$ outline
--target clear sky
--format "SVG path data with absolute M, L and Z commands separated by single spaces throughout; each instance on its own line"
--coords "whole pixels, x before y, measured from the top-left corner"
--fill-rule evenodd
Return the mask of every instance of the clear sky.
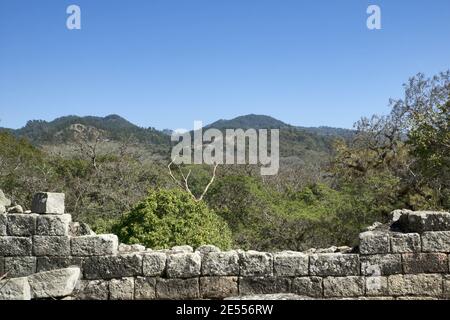
M 401 96 L 403 83 L 418 71 L 431 75 L 450 68 L 450 0 L 444 0 L 137 0 L 44 0 L 38 1 L 0 0 L 0 126 L 18 128 L 31 119 L 49 120 L 68 114 L 101 116 L 116 113 L 141 126 L 163 128 L 191 128 L 195 119 L 208 122 L 250 113 L 267 114 L 294 125 L 350 127 L 360 116 L 388 112 L 388 98 Z M 366 26 L 368 4 L 380 5 L 382 12 L 382 30 L 370 31 Z M 74 3 L 81 7 L 82 30 L 66 29 L 66 7 Z

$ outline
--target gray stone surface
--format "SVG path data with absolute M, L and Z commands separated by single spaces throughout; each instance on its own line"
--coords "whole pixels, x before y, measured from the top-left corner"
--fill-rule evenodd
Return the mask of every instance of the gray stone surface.
M 443 291 L 443 282 L 442 275 L 434 274 L 421 274 L 417 275 L 393 275 L 388 277 L 388 281 L 389 295 L 394 296 L 438 296 L 442 295 Z
M 369 231 L 360 234 L 359 237 L 360 242 L 359 249 L 360 253 L 364 255 L 371 254 L 384 254 L 390 252 L 390 241 L 389 236 L 386 232 L 373 231 Z
M 134 296 L 134 278 L 133 278 L 127 277 L 129 278 L 114 279 L 110 280 L 109 288 L 110 294 L 109 298 L 111 299 L 109 300 L 133 300 Z
M 90 226 L 85 223 L 77 222 L 71 222 L 69 225 L 69 235 L 73 237 L 91 235 L 95 235 L 95 233 L 90 227 Z
M 400 254 L 385 254 L 381 255 L 364 256 L 360 258 L 361 262 L 361 274 L 368 276 L 377 276 L 398 274 L 402 272 L 402 262 Z
M 71 222 L 71 215 L 67 214 L 61 214 L 59 215 L 38 215 L 36 222 L 36 235 L 49 236 L 65 236 L 69 235 L 69 226 Z
M 75 294 L 77 300 L 109 300 L 109 281 L 99 280 L 80 280 Z
M 53 270 L 62 269 L 74 266 L 78 266 L 81 270 L 83 261 L 81 257 L 73 257 L 69 256 L 65 257 L 57 257 L 54 256 L 50 257 L 37 257 L 37 272 L 41 272 Z
M 146 250 L 145 246 L 137 244 L 131 245 L 123 244 L 119 244 L 118 247 L 118 252 L 121 254 L 133 253 L 142 252 L 146 251 Z
M 183 245 L 185 246 L 175 246 L 171 248 L 170 252 L 174 254 L 179 253 L 193 253 L 194 251 L 192 247 L 187 245 Z
M 443 253 L 411 253 L 409 254 L 403 254 L 402 256 L 404 273 L 410 273 L 414 274 L 419 273 L 448 273 L 449 269 L 447 254 Z
M 196 249 L 196 252 L 200 253 L 202 255 L 214 252 L 221 252 L 220 248 L 217 247 L 213 245 L 202 245 Z
M 305 254 L 297 252 L 293 252 L 285 251 L 286 252 L 274 253 L 274 275 L 279 276 L 301 276 L 308 275 L 309 271 L 309 256 Z
M 49 298 L 56 298 L 68 296 L 73 293 L 81 274 L 79 268 L 75 267 L 50 271 L 35 274 L 28 277 L 29 285 L 30 283 L 32 297 L 36 299 Z
M 0 300 L 31 300 L 31 293 L 30 286 L 26 277 L 11 279 L 4 280 L 0 280 Z
M 0 277 L 4 275 L 3 274 L 5 273 L 4 262 L 5 257 L 4 259 L 4 257 L 0 257 Z
M 366 295 L 369 296 L 387 296 L 389 295 L 388 286 L 388 277 L 375 276 L 373 277 L 366 277 L 365 281 L 366 285 Z
M 32 252 L 32 243 L 31 238 L 5 236 L 0 238 L 0 255 L 5 257 L 10 256 L 31 256 Z
M 201 273 L 201 255 L 197 253 L 177 253 L 168 255 L 167 260 L 167 268 L 166 273 L 169 278 L 187 278 L 199 276 Z
M 323 279 L 320 277 L 300 277 L 293 279 L 292 283 L 291 292 L 292 292 L 301 296 L 305 296 L 318 298 L 322 297 L 323 293 Z
M 85 259 L 83 266 L 85 278 L 90 280 L 101 279 L 108 279 L 125 277 L 142 276 L 142 256 L 138 254 L 125 254 L 127 255 L 107 256 L 94 256 Z
M 5 206 L 0 204 L 0 214 L 6 213 L 7 211 Z
M 35 234 L 36 228 L 36 219 L 37 215 L 29 214 L 7 214 L 7 231 L 8 235 L 13 236 L 31 236 Z
M 408 233 L 416 232 L 421 233 L 428 231 L 446 231 L 450 230 L 450 213 L 444 212 L 422 211 L 411 212 L 402 215 L 397 223 L 398 228 L 402 231 Z
M 391 236 L 391 249 L 393 253 L 406 253 L 421 252 L 421 241 L 419 233 L 409 233 L 407 234 L 397 233 L 392 235 Z
M 14 214 L 23 214 L 24 212 L 24 210 L 22 206 L 20 205 L 15 205 L 13 206 L 12 206 L 8 208 L 7 209 L 7 213 Z
M 239 255 L 234 251 L 230 251 L 228 252 L 211 252 L 203 255 L 202 262 L 202 275 L 211 276 L 239 276 Z
M 36 257 L 6 257 L 4 260 L 4 269 L 7 271 L 9 279 L 10 278 L 24 277 L 32 274 L 36 272 Z
M 135 300 L 152 300 L 156 299 L 156 278 L 152 277 L 137 277 L 135 280 Z
M 105 234 L 101 235 L 94 235 L 75 237 L 71 237 L 71 256 L 89 256 L 112 255 L 117 254 L 118 250 L 118 237 L 113 234 Z
M 240 253 L 240 272 L 241 276 L 273 276 L 273 257 L 270 253 L 253 251 L 249 251 Z
M 289 293 L 291 285 L 291 279 L 286 277 L 270 277 L 267 276 L 263 277 L 240 277 L 239 282 L 239 293 L 242 295 L 268 294 L 281 293 Z
M 235 296 L 239 294 L 238 281 L 238 277 L 203 277 L 199 279 L 200 289 L 200 296 L 205 299 L 221 299 L 232 296 Z
M 33 254 L 37 256 L 70 256 L 70 238 L 67 236 L 33 236 Z
M 158 278 L 156 285 L 156 291 L 157 299 L 167 300 L 188 299 L 199 299 L 199 278 L 181 279 L 166 279 Z
M 146 277 L 150 277 L 161 276 L 165 274 L 166 268 L 167 255 L 165 253 L 157 252 L 150 252 L 142 254 L 143 264 L 143 275 Z
M 450 299 L 450 275 L 445 275 L 443 278 L 443 298 L 446 299 Z
M 324 294 L 325 297 L 356 297 L 363 296 L 365 292 L 365 277 L 357 277 L 351 276 L 349 277 L 328 277 L 323 280 Z
M 422 235 L 422 251 L 427 252 L 443 252 L 450 253 L 450 231 L 443 231 L 439 232 L 424 232 Z
M 62 193 L 46 193 L 38 193 L 34 195 L 32 203 L 32 212 L 40 214 L 65 214 L 65 195 Z
M 310 275 L 321 276 L 341 276 L 360 275 L 360 265 L 359 256 L 355 254 L 316 254 L 310 256 Z
M 0 236 L 6 236 L 7 234 L 7 215 L 0 212 Z
M 11 200 L 7 198 L 6 197 L 2 190 L 0 188 L 0 205 L 4 206 L 5 207 L 9 207 L 11 204 Z

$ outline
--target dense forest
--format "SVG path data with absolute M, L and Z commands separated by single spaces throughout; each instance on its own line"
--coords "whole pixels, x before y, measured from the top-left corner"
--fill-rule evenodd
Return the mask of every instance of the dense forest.
M 352 130 L 323 127 L 313 128 L 295 127 L 266 116 L 249 115 L 230 120 L 220 120 L 209 126 L 217 128 L 279 128 L 281 153 L 280 171 L 277 176 L 261 177 L 257 167 L 248 165 L 224 165 L 218 167 L 212 183 L 200 202 L 198 198 L 211 180 L 213 168 L 201 165 L 180 167 L 172 177 L 167 170 L 171 145 L 169 133 L 150 128 L 140 128 L 115 115 L 103 118 L 70 116 L 51 121 L 30 121 L 24 128 L 16 130 L 0 129 L 0 187 L 14 202 L 27 206 L 33 193 L 37 191 L 66 192 L 67 211 L 71 212 L 76 220 L 88 223 L 98 232 L 114 232 L 126 243 L 145 243 L 149 247 L 162 248 L 183 244 L 199 245 L 209 243 L 223 247 L 265 250 L 305 250 L 311 247 L 355 244 L 357 234 L 365 227 L 376 221 L 383 221 L 392 210 L 404 208 L 418 210 L 450 210 L 450 70 L 429 78 L 422 74 L 412 77 L 404 86 L 404 97 L 390 100 L 390 114 L 360 119 Z M 183 187 L 183 172 L 189 172 L 189 190 Z

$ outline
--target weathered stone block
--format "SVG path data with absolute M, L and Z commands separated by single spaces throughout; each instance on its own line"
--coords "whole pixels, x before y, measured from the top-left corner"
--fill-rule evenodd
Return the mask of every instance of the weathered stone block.
M 69 268 L 50 271 L 35 274 L 28 277 L 28 279 L 31 289 L 32 297 L 36 299 L 49 298 L 55 298 L 68 296 L 73 293 L 81 274 L 79 268 L 73 267 L 75 268 Z
M 7 198 L 6 197 L 1 189 L 0 190 L 0 205 L 7 207 L 11 205 L 11 200 Z
M 156 299 L 156 278 L 150 277 L 137 277 L 135 280 L 135 291 L 134 296 L 135 300 L 152 300 Z
M 6 236 L 7 234 L 7 215 L 5 214 L 0 213 L 0 236 Z
M 228 297 L 236 296 L 239 294 L 238 285 L 238 277 L 201 277 L 200 280 L 200 296 L 207 299 L 222 299 Z
M 71 221 L 71 215 L 67 214 L 62 214 L 60 215 L 38 215 L 36 221 L 36 235 L 49 236 L 65 236 L 69 235 L 69 228 Z
M 273 256 L 269 253 L 253 251 L 249 251 L 247 252 L 242 252 L 240 255 L 240 272 L 241 276 L 273 276 Z
M 403 214 L 397 222 L 398 227 L 401 231 L 409 233 L 413 232 L 422 233 L 428 231 L 450 231 L 450 213 L 444 212 L 419 211 Z
M 150 252 L 142 255 L 143 259 L 143 275 L 146 277 L 150 277 L 161 276 L 165 274 L 166 268 L 167 255 L 165 253 L 157 252 Z
M 10 279 L 0 281 L 0 300 L 31 300 L 31 292 L 29 283 L 26 277 Z
M 7 231 L 8 235 L 13 236 L 31 236 L 35 234 L 36 228 L 36 219 L 37 215 L 29 214 L 7 214 Z
M 70 257 L 72 256 L 64 257 L 51 257 L 37 257 L 37 272 L 42 272 L 47 271 L 67 268 L 76 266 L 82 269 L 82 265 L 83 261 L 81 257 Z
M 363 296 L 365 292 L 365 277 L 357 277 L 351 276 L 349 277 L 328 277 L 323 280 L 324 293 L 324 297 L 354 297 Z
M 167 270 L 166 270 L 168 278 L 187 278 L 199 276 L 201 272 L 201 258 L 200 254 L 196 253 L 177 253 L 168 255 L 167 260 Z
M 38 193 L 34 195 L 32 203 L 32 207 L 31 211 L 35 213 L 42 214 L 65 214 L 65 195 L 62 193 Z
M 310 275 L 323 276 L 341 276 L 360 275 L 360 266 L 359 255 L 355 254 L 316 254 L 310 256 Z
M 118 253 L 123 254 L 135 253 L 140 252 L 145 252 L 146 250 L 145 246 L 137 244 L 129 245 L 120 243 L 118 247 Z
M 450 253 L 450 231 L 443 231 L 439 232 L 424 232 L 422 235 L 422 251 L 427 252 L 443 252 Z
M 70 256 L 70 238 L 67 236 L 33 236 L 33 251 L 34 255 L 39 256 Z
M 122 278 L 120 279 L 114 279 L 110 280 L 109 288 L 110 292 L 110 300 L 133 300 L 134 296 L 134 278 Z
M 36 272 L 36 257 L 6 257 L 4 261 L 4 269 L 8 271 L 8 277 L 11 278 L 24 277 L 32 274 Z
M 390 241 L 388 233 L 373 231 L 369 231 L 360 234 L 359 237 L 360 242 L 359 249 L 361 254 L 382 254 L 390 252 Z
M 405 234 L 399 233 L 391 236 L 391 249 L 393 253 L 406 253 L 421 252 L 421 244 L 420 235 L 416 233 L 411 233 Z
M 291 279 L 282 277 L 241 277 L 239 280 L 239 291 L 240 295 L 270 294 L 281 293 L 289 293 L 291 285 Z
M 377 255 L 365 256 L 361 257 L 361 271 L 362 275 L 371 276 L 377 276 L 398 274 L 402 272 L 402 262 L 400 254 L 386 254 L 382 255 Z
M 213 245 L 202 245 L 196 249 L 196 252 L 200 253 L 202 255 L 214 252 L 221 252 L 220 248 L 217 247 Z
M 369 296 L 387 296 L 389 295 L 388 286 L 388 278 L 386 277 L 375 276 L 373 277 L 366 277 L 366 295 Z
M 449 269 L 447 254 L 443 253 L 414 253 L 410 254 L 402 254 L 403 262 L 403 268 L 405 273 L 416 273 L 448 273 Z
M 10 256 L 32 256 L 32 243 L 31 238 L 17 237 L 7 236 L 5 237 L 0 237 L 0 255 L 5 257 Z
M 179 253 L 193 253 L 194 251 L 192 247 L 187 245 L 182 245 L 184 246 L 176 246 L 172 247 L 170 251 L 174 254 Z
M 319 298 L 323 296 L 323 282 L 322 278 L 318 277 L 298 277 L 300 278 L 295 278 L 292 282 L 291 292 L 297 294 L 301 296 L 305 296 Z
M 90 256 L 111 255 L 115 255 L 118 251 L 118 237 L 113 234 L 105 234 L 101 235 L 98 235 L 74 237 L 71 238 L 71 252 L 72 256 Z
M 79 222 L 70 222 L 69 225 L 69 236 L 73 237 L 91 235 L 95 235 L 95 232 L 93 231 L 92 230 L 88 224 Z
M 418 296 L 440 296 L 443 292 L 443 282 L 442 275 L 434 274 L 421 274 L 417 275 L 393 275 L 388 277 L 388 283 L 389 295 L 396 296 L 407 296 L 411 295 Z
M 5 272 L 4 259 L 5 259 L 4 257 L 0 257 L 0 278 Z
M 83 266 L 86 279 L 107 279 L 127 277 L 140 276 L 142 275 L 142 256 L 138 254 L 125 254 L 127 255 L 107 256 L 97 256 L 85 258 Z
M 274 254 L 274 275 L 279 276 L 301 276 L 308 275 L 309 269 L 309 259 L 308 255 L 302 253 L 296 252 L 291 252 L 287 251 Z
M 441 296 L 445 299 L 450 299 L 450 276 L 448 275 L 444 275 L 443 282 L 443 296 Z
M 181 279 L 164 279 L 158 278 L 156 284 L 156 291 L 157 299 L 171 300 L 190 299 L 199 299 L 199 278 Z
M 234 251 L 230 251 L 228 252 L 211 252 L 203 255 L 202 262 L 202 275 L 211 276 L 239 276 L 239 255 Z
M 75 296 L 77 300 L 109 300 L 109 281 L 97 280 L 80 280 L 77 289 Z

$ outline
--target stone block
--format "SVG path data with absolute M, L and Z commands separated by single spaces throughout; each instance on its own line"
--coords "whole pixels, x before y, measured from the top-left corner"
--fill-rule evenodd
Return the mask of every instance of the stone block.
M 67 236 L 33 236 L 33 251 L 34 255 L 39 256 L 70 256 L 70 238 Z
M 421 252 L 421 241 L 419 233 L 410 233 L 406 234 L 398 233 L 391 236 L 391 247 L 392 253 L 406 253 Z
M 137 277 L 135 280 L 135 291 L 134 296 L 135 300 L 155 300 L 156 298 L 156 278 L 152 277 Z
M 240 272 L 241 276 L 273 276 L 273 256 L 269 253 L 253 251 L 249 251 L 240 253 Z
M 76 290 L 75 296 L 77 300 L 96 300 L 103 301 L 109 299 L 109 281 L 99 280 L 80 280 Z
M 197 253 L 177 253 L 175 254 L 171 254 L 167 256 L 167 270 L 166 270 L 168 278 L 187 278 L 199 276 L 201 272 L 201 255 Z
M 138 276 L 142 276 L 142 256 L 138 254 L 125 254 L 127 255 L 107 256 L 96 256 L 85 258 L 83 266 L 85 278 L 90 280 L 99 279 L 107 279 Z
M 199 279 L 200 289 L 200 296 L 205 299 L 222 299 L 228 297 L 236 296 L 239 294 L 238 283 L 238 277 L 203 277 Z
M 360 275 L 360 264 L 359 255 L 355 254 L 315 254 L 310 256 L 310 275 L 319 276 L 341 276 Z
M 309 256 L 305 254 L 297 252 L 291 252 L 287 251 L 274 254 L 274 275 L 279 276 L 304 276 L 308 275 L 309 271 Z
M 78 267 L 82 269 L 83 260 L 79 257 L 73 257 L 69 256 L 65 257 L 57 257 L 54 256 L 50 257 L 37 257 L 37 272 L 41 272 L 53 270 L 62 269 L 70 267 Z
M 6 257 L 4 260 L 4 269 L 7 271 L 9 279 L 10 278 L 24 277 L 36 273 L 36 257 Z
M 185 246 L 176 246 L 172 247 L 170 251 L 174 254 L 179 253 L 193 253 L 194 251 L 192 247 L 187 245 L 183 245 Z
M 388 277 L 374 276 L 372 277 L 366 277 L 365 282 L 366 280 L 366 295 L 369 296 L 387 296 L 389 295 L 388 286 Z
M 165 253 L 157 252 L 150 252 L 142 255 L 143 263 L 143 275 L 146 277 L 150 277 L 161 276 L 165 274 L 166 268 L 167 255 Z
M 31 238 L 17 237 L 7 236 L 5 237 L 0 237 L 0 255 L 5 257 L 10 256 L 32 256 L 32 243 Z
M 443 252 L 450 253 L 450 231 L 443 231 L 439 232 L 424 232 L 422 235 L 422 252 Z
M 450 213 L 444 212 L 422 211 L 416 211 L 403 214 L 397 222 L 397 226 L 402 232 L 409 233 L 415 233 L 413 232 L 422 233 L 428 231 L 450 231 Z
M 2 213 L 0 213 L 0 236 L 6 236 L 7 234 L 7 215 Z
M 394 296 L 438 296 L 442 295 L 443 291 L 443 280 L 442 275 L 436 274 L 421 274 L 417 275 L 393 275 L 388 277 L 388 283 L 389 295 Z
M 215 252 L 221 252 L 220 248 L 217 247 L 213 245 L 202 245 L 196 249 L 196 252 L 200 253 L 202 255 Z
M 448 273 L 449 269 L 448 260 L 447 254 L 443 253 L 412 253 L 408 254 L 402 254 L 404 273 L 418 274 L 423 273 Z
M 6 197 L 1 189 L 0 190 L 0 206 L 9 207 L 11 204 L 11 200 L 7 198 Z
M 109 286 L 110 294 L 109 299 L 112 300 L 133 300 L 134 296 L 134 278 L 123 278 L 119 279 L 114 279 L 110 280 Z
M 0 300 L 31 300 L 31 292 L 29 283 L 26 277 L 11 279 L 4 280 L 0 280 Z
M 211 252 L 203 255 L 202 262 L 202 275 L 209 276 L 239 276 L 239 256 L 237 252 L 233 251 L 228 252 Z
M 443 298 L 448 300 L 449 298 L 450 300 L 450 275 L 444 275 L 443 282 Z
M 168 300 L 175 300 L 198 299 L 199 297 L 199 278 L 181 279 L 166 279 L 158 278 L 156 284 L 156 293 L 157 299 Z
M 370 231 L 359 234 L 359 238 L 360 243 L 359 248 L 360 253 L 364 255 L 377 254 L 384 254 L 390 252 L 390 241 L 389 236 L 387 233 L 376 231 Z
M 93 235 L 74 237 L 71 238 L 71 256 L 90 256 L 113 255 L 118 252 L 118 237 L 113 234 L 104 234 L 102 235 Z
M 402 262 L 400 254 L 386 254 L 382 255 L 363 256 L 360 258 L 361 262 L 361 274 L 367 276 L 377 276 L 390 275 L 402 273 Z
M 239 291 L 240 295 L 248 295 L 265 294 L 288 293 L 290 292 L 291 283 L 291 279 L 286 277 L 241 277 L 239 280 Z
M 32 202 L 32 207 L 31 211 L 35 213 L 42 214 L 65 214 L 65 195 L 62 193 L 38 193 L 34 195 Z
M 311 277 L 301 277 L 295 278 L 292 282 L 291 292 L 298 295 L 312 297 L 317 298 L 321 298 L 323 295 L 323 282 L 322 278 L 313 276 Z
M 8 235 L 13 236 L 23 236 L 25 237 L 34 235 L 36 230 L 36 219 L 37 215 L 29 214 L 7 214 L 7 231 Z
M 364 296 L 365 292 L 365 277 L 359 277 L 351 276 L 349 277 L 328 277 L 323 280 L 324 296 L 329 298 L 333 297 L 355 297 Z
M 71 221 L 71 215 L 67 214 L 61 214 L 59 215 L 38 215 L 36 221 L 36 235 L 49 236 L 69 236 L 69 228 Z
M 0 278 L 5 272 L 4 259 L 5 259 L 4 257 L 0 257 Z
M 35 274 L 28 277 L 29 285 L 30 283 L 32 297 L 35 299 L 52 298 L 57 298 L 69 296 L 73 293 L 80 278 L 81 273 L 79 268 L 75 267 L 50 271 Z

